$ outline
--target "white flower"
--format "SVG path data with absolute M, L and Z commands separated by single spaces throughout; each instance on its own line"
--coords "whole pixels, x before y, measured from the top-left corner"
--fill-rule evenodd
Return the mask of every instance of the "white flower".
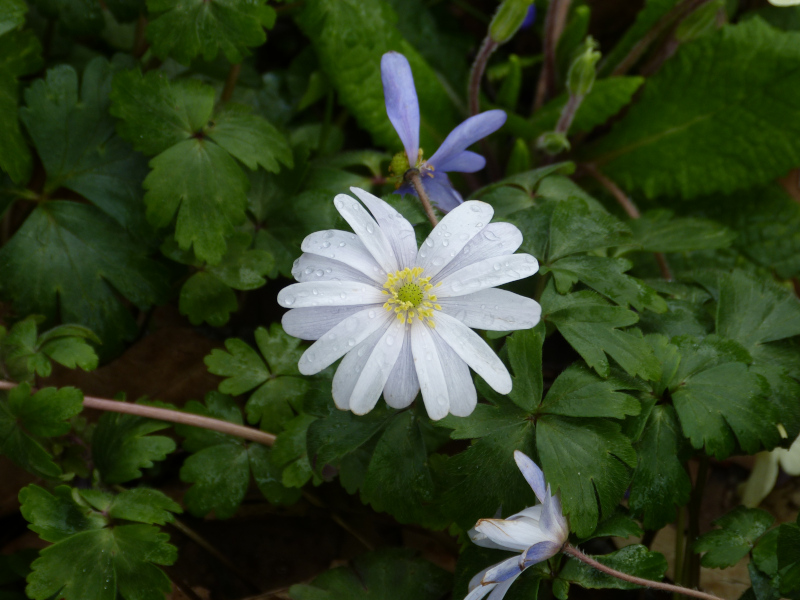
M 763 451 L 756 454 L 755 462 L 749 478 L 742 487 L 741 493 L 743 505 L 750 508 L 756 507 L 767 497 L 774 487 L 777 481 L 780 467 L 788 474 L 792 476 L 800 476 L 800 436 L 793 443 L 789 449 L 778 448 L 772 451 Z
M 529 254 L 513 254 L 523 240 L 518 228 L 506 223 L 490 223 L 494 211 L 490 205 L 477 201 L 464 202 L 444 217 L 418 250 L 412 225 L 387 203 L 359 188 L 350 188 L 372 213 L 372 217 L 352 196 L 337 194 L 333 204 L 356 233 L 333 230 L 314 232 L 302 242 L 303 255 L 294 263 L 293 274 L 299 282 L 281 290 L 277 302 L 290 309 L 283 317 L 283 328 L 292 336 L 316 341 L 302 356 L 297 366 L 302 374 L 316 374 L 344 355 L 333 380 L 333 398 L 338 408 L 363 415 L 373 408 L 382 394 L 390 407 L 403 408 L 411 404 L 420 389 L 430 418 L 442 419 L 449 412 L 462 417 L 472 413 L 478 398 L 469 371 L 469 366 L 499 393 L 508 394 L 512 387 L 511 377 L 502 362 L 472 328 L 501 331 L 532 328 L 540 319 L 541 308 L 535 301 L 507 291 L 491 288 L 535 274 L 539 263 Z
M 514 456 L 518 466 L 541 504 L 528 508 L 506 519 L 481 519 L 469 533 L 473 542 L 480 546 L 518 552 L 522 554 L 502 561 L 476 574 L 469 583 L 469 593 L 464 600 L 480 600 L 492 590 L 489 600 L 502 600 L 509 588 L 525 568 L 548 559 L 561 551 L 568 539 L 569 529 L 558 497 L 551 494 L 550 486 L 546 484 L 542 471 L 528 456 L 516 450 Z

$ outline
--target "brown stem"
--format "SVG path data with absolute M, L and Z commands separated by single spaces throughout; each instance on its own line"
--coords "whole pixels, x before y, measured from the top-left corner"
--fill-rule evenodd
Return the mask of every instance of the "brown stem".
M 438 220 L 422 183 L 420 172 L 416 169 L 409 169 L 404 176 L 407 180 L 411 182 L 422 204 L 427 217 L 434 227 L 438 224 Z
M 700 574 L 700 566 L 699 555 L 692 551 L 692 547 L 699 534 L 699 521 L 700 511 L 709 469 L 709 456 L 703 455 L 700 460 L 696 478 L 688 506 L 688 521 L 685 553 L 683 567 L 683 583 L 694 586 L 699 584 Z
M 655 40 L 669 27 L 678 20 L 689 14 L 696 8 L 708 0 L 684 0 L 667 13 L 633 46 L 629 52 L 617 65 L 610 74 L 613 76 L 623 75 L 634 66 Z
M 179 411 L 112 400 L 84 396 L 83 404 L 85 408 L 128 414 L 212 430 L 242 438 L 269 446 L 274 444 L 276 436 L 271 433 L 213 418 Z M 16 387 L 20 384 L 6 381 L 0 381 L 0 389 L 8 390 Z
M 147 42 L 145 38 L 145 34 L 148 22 L 145 15 L 140 15 L 135 26 L 134 41 L 132 51 L 134 57 L 138 59 L 142 57 L 147 50 L 148 46 Z
M 567 134 L 577 112 L 583 100 L 584 96 L 574 95 L 571 94 L 567 102 L 562 110 L 558 121 L 556 125 L 555 132 L 560 133 Z
M 564 29 L 571 0 L 550 0 L 545 20 L 545 34 L 543 48 L 543 63 L 534 99 L 533 112 L 537 111 L 554 93 L 556 86 L 555 58 L 557 43 Z
M 637 585 L 666 591 L 679 593 L 687 596 L 699 598 L 707 600 L 722 600 L 716 596 L 696 590 L 687 588 L 680 586 L 645 579 L 624 573 L 607 566 L 584 554 L 574 546 L 568 544 L 563 551 L 599 571 L 616 578 Z
M 594 164 L 583 164 L 586 171 L 591 175 L 604 187 L 611 193 L 629 216 L 633 219 L 639 219 L 642 215 L 634 203 L 615 183 L 596 168 Z M 656 251 L 654 254 L 663 278 L 668 281 L 673 281 L 673 276 L 671 270 L 664 254 Z
M 223 105 L 229 102 L 232 96 L 241 71 L 241 63 L 232 64 L 224 85 L 220 100 Z
M 480 109 L 480 87 L 482 78 L 489 58 L 499 45 L 488 35 L 484 39 L 473 63 L 470 74 L 468 90 L 469 100 L 469 108 L 471 116 L 477 115 Z

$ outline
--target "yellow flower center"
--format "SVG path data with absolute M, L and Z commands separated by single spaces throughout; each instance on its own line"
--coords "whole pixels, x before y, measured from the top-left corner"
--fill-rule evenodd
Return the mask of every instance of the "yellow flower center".
M 436 303 L 437 297 L 430 293 L 436 286 L 430 284 L 430 277 L 422 277 L 423 269 L 419 267 L 402 269 L 389 274 L 382 293 L 390 297 L 384 305 L 385 310 L 397 313 L 397 318 L 404 323 L 412 323 L 415 318 L 425 323 L 431 327 L 435 327 L 433 316 L 433 310 L 441 310 L 441 306 Z

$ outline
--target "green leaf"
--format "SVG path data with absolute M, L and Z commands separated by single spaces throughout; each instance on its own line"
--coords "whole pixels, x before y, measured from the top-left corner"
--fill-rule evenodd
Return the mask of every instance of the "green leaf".
M 7 68 L 13 75 L 18 77 L 35 73 L 43 67 L 42 46 L 38 38 L 32 30 L 18 30 L 7 34 L 0 34 L 0 68 Z
M 28 8 L 24 0 L 0 0 L 0 36 L 20 26 L 24 23 Z
M 52 457 L 36 438 L 58 436 L 68 433 L 71 427 L 67 420 L 81 412 L 83 398 L 81 392 L 74 388 L 45 388 L 32 395 L 29 383 L 25 383 L 8 391 L 6 401 L 0 400 L 0 453 L 5 454 L 18 465 L 39 476 L 47 478 L 55 478 L 61 475 L 61 469 L 53 461 Z
M 704 534 L 698 538 L 693 547 L 694 551 L 698 553 L 704 553 L 701 559 L 702 566 L 709 568 L 726 568 L 732 566 L 748 554 L 758 540 L 774 522 L 774 517 L 763 510 L 746 508 L 740 506 L 712 523 L 720 528 Z
M 0 148 L 0 168 L 7 173 L 14 183 L 21 184 L 26 182 L 30 177 L 32 166 L 32 160 L 31 153 L 20 129 L 17 113 L 18 88 L 16 78 L 7 68 L 0 68 L 0 137 L 4 140 Z
M 691 490 L 691 482 L 683 464 L 688 457 L 687 444 L 682 434 L 674 408 L 668 405 L 659 405 L 654 407 L 648 418 L 643 432 L 635 447 L 638 455 L 638 462 L 631 485 L 629 504 L 631 511 L 642 518 L 643 528 L 650 530 L 657 530 L 676 519 L 676 507 L 682 507 L 688 502 Z
M 148 220 L 155 226 L 161 228 L 169 226 L 177 216 L 175 238 L 182 250 L 192 248 L 197 257 L 212 264 L 218 263 L 226 253 L 226 238 L 233 234 L 236 226 L 244 222 L 247 201 L 246 194 L 249 182 L 245 174 L 233 158 L 217 144 L 201 138 L 185 140 L 166 150 L 150 161 L 151 172 L 144 181 Z
M 152 70 L 143 76 L 139 70 L 118 72 L 114 77 L 110 97 L 111 103 L 110 114 L 122 120 L 116 125 L 120 135 L 133 144 L 135 149 L 148 155 L 156 155 L 200 132 L 207 124 L 212 115 L 214 103 L 214 89 L 194 79 L 169 80 L 164 72 Z
M 275 492 L 273 476 L 267 463 L 266 449 L 256 443 L 251 443 L 230 435 L 179 424 L 175 430 L 185 437 L 184 448 L 193 454 L 185 461 L 180 473 L 181 480 L 193 484 L 184 497 L 184 501 L 190 513 L 196 516 L 204 516 L 213 510 L 217 518 L 224 519 L 233 516 L 241 503 L 249 486 L 252 471 L 260 485 L 275 497 L 297 499 L 289 495 L 281 496 Z M 210 392 L 205 399 L 205 405 L 195 401 L 187 402 L 186 411 L 242 425 L 241 411 L 231 398 L 217 392 Z
M 636 464 L 636 454 L 629 439 L 622 434 L 619 424 L 603 419 L 583 419 L 546 415 L 538 419 L 536 427 L 536 445 L 546 479 L 555 493 L 559 491 L 565 514 L 569 516 L 570 527 L 578 536 L 585 537 L 595 529 L 600 516 L 611 514 L 626 490 L 630 481 L 631 470 Z
M 628 546 L 606 555 L 591 557 L 599 562 L 613 569 L 638 577 L 654 581 L 661 581 L 668 567 L 667 561 L 661 553 L 649 551 L 646 547 L 638 544 Z M 569 557 L 558 575 L 559 579 L 590 589 L 637 589 L 639 586 L 605 574 L 576 559 Z
M 92 346 L 88 344 L 87 339 L 99 343 L 99 339 L 87 328 L 71 325 L 60 325 L 37 337 L 37 323 L 43 319 L 36 316 L 30 316 L 14 325 L 5 337 L 0 340 L 0 354 L 8 374 L 16 381 L 33 381 L 36 375 L 47 378 L 52 372 L 51 359 L 71 369 L 79 366 L 86 371 L 97 368 L 98 358 Z
M 41 551 L 28 576 L 27 595 L 34 600 L 44 600 L 56 595 L 67 600 L 114 600 L 118 594 L 126 600 L 158 600 L 172 588 L 169 579 L 155 564 L 170 565 L 177 559 L 176 549 L 167 543 L 169 537 L 151 524 L 117 524 L 110 528 L 109 517 L 147 523 L 164 522 L 173 519 L 167 511 L 180 510 L 174 502 L 155 490 L 133 490 L 124 492 L 115 498 L 97 490 L 85 490 L 81 493 L 66 486 L 56 488 L 53 495 L 38 486 L 30 485 L 20 491 L 21 511 L 32 529 L 44 539 L 55 543 Z M 92 504 L 103 504 L 109 511 L 108 516 L 93 509 L 82 496 L 92 500 Z
M 112 77 L 123 61 L 113 64 L 99 57 L 89 62 L 82 75 L 80 89 L 77 72 L 71 66 L 61 65 L 49 70 L 45 79 L 37 79 L 25 93 L 26 106 L 20 110 L 20 115 L 39 153 L 47 174 L 44 192 L 52 194 L 63 186 L 83 196 L 138 238 L 145 239 L 152 235 L 144 217 L 141 185 L 147 170 L 145 159 L 133 152 L 130 145 L 114 134 L 114 120 L 108 113 Z
M 82 324 L 97 333 L 104 343 L 103 349 L 110 353 L 118 348 L 122 340 L 132 338 L 137 332 L 136 323 L 120 296 L 142 309 L 162 301 L 168 291 L 166 271 L 161 265 L 147 258 L 141 246 L 134 242 L 120 226 L 93 206 L 63 201 L 51 201 L 38 205 L 13 237 L 0 251 L 0 276 L 4 294 L 20 311 L 41 313 L 51 321 L 59 317 L 62 321 Z
M 206 61 L 213 60 L 221 50 L 229 62 L 238 63 L 250 55 L 249 48 L 260 46 L 267 40 L 264 28 L 270 28 L 275 24 L 276 12 L 262 0 L 251 2 L 244 0 L 193 0 L 189 2 L 178 3 L 173 0 L 147 0 L 147 9 L 156 16 L 148 25 L 147 38 L 152 43 L 155 54 L 163 60 L 169 56 L 186 65 L 199 55 Z
M 280 170 L 279 162 L 290 168 L 293 166 L 293 157 L 291 149 L 283 135 L 266 120 L 249 112 L 251 108 L 244 106 L 233 107 L 229 105 L 225 111 L 215 116 L 214 120 L 205 129 L 206 135 L 226 150 L 233 156 L 252 170 L 256 170 L 259 166 L 270 172 L 276 172 Z
M 592 368 L 605 378 L 610 374 L 610 366 L 605 354 L 612 357 L 631 375 L 639 375 L 651 381 L 660 377 L 660 366 L 648 344 L 640 337 L 619 329 L 636 323 L 639 317 L 631 310 L 613 306 L 593 292 L 581 291 L 561 296 L 556 292 L 553 285 L 548 285 L 541 299 L 545 320 L 553 323 L 564 337 Z
M 725 193 L 766 183 L 783 174 L 800 162 L 798 110 L 792 102 L 799 92 L 796 80 L 790 76 L 800 56 L 800 33 L 779 32 L 758 19 L 752 19 L 684 45 L 648 82 L 639 100 L 609 134 L 591 148 L 591 158 L 609 177 L 629 190 L 642 192 L 649 197 L 676 195 L 688 197 L 719 192 Z
M 767 380 L 748 368 L 743 359 L 747 360 L 748 355 L 738 344 L 710 336 L 701 342 L 688 337 L 675 339 L 681 356 L 680 367 L 668 385 L 683 431 L 695 448 L 704 448 L 719 459 L 727 457 L 736 450 L 736 441 L 746 453 L 753 454 L 763 447 L 773 447 L 780 442 L 776 424 L 780 421 L 775 405 L 770 402 L 768 397 L 770 390 Z
M 168 454 L 175 450 L 176 444 L 171 438 L 164 436 L 153 436 L 148 434 L 168 428 L 169 424 L 163 422 L 131 415 L 108 412 L 102 415 L 92 436 L 92 457 L 103 481 L 109 484 L 123 483 L 142 476 L 141 469 L 153 467 L 154 461 L 164 460 Z
M 507 344 L 509 360 L 514 373 L 512 390 L 508 396 L 518 407 L 532 411 L 540 404 L 543 392 L 542 355 L 542 347 L 545 336 L 544 328 L 542 324 L 531 329 L 514 332 L 508 339 Z
M 645 81 L 644 77 L 609 77 L 595 82 L 589 94 L 584 98 L 576 112 L 568 133 L 572 134 L 588 132 L 607 121 L 631 102 L 633 96 Z M 568 99 L 568 94 L 564 93 L 549 102 L 534 114 L 529 125 L 532 129 L 528 133 L 528 139 L 534 139 L 545 132 L 554 130 Z
M 307 381 L 297 376 L 297 362 L 302 352 L 299 339 L 287 336 L 279 324 L 273 324 L 268 332 L 265 328 L 258 328 L 255 333 L 256 340 L 264 358 L 243 341 L 236 339 L 225 340 L 227 351 L 215 350 L 204 360 L 210 372 L 228 378 L 219 384 L 219 392 L 238 395 L 255 389 L 246 406 L 248 422 L 252 424 L 260 423 L 267 430 L 277 430 L 294 417 L 308 388 Z M 265 359 L 270 363 L 265 365 Z
M 301 487 L 311 479 L 313 474 L 308 453 L 306 440 L 309 427 L 317 418 L 307 414 L 300 414 L 287 422 L 282 433 L 276 439 L 271 460 L 273 464 L 282 470 L 281 481 L 287 487 Z M 319 483 L 319 480 L 315 479 L 315 483 Z
M 190 277 L 184 284 L 181 289 L 179 301 L 179 309 L 181 314 L 187 316 L 193 325 L 198 325 L 205 322 L 214 327 L 221 327 L 229 321 L 231 313 L 238 311 L 238 301 L 233 290 L 211 274 L 204 272 L 199 272 Z
M 418 522 L 430 527 L 445 526 L 449 521 L 430 509 L 434 499 L 434 487 L 433 478 L 428 463 L 428 453 L 418 417 L 411 411 L 405 411 L 393 419 L 379 439 L 371 458 L 362 488 L 362 500 L 368 501 L 375 510 L 389 512 L 401 523 Z
M 608 417 L 622 419 L 629 415 L 637 415 L 641 411 L 640 403 L 632 396 L 619 392 L 619 390 L 641 389 L 641 384 L 621 373 L 615 373 L 604 379 L 580 363 L 573 363 L 555 379 L 538 409 L 538 413 L 575 417 Z
M 631 220 L 628 224 L 633 232 L 635 242 L 646 252 L 680 252 L 706 249 L 727 248 L 736 237 L 736 233 L 711 220 L 692 217 L 675 217 L 671 211 L 665 210 L 653 210 L 645 213 L 638 219 Z
M 59 21 L 70 34 L 81 36 L 96 36 L 104 29 L 104 20 L 101 6 L 90 0 L 35 0 L 35 4 L 42 14 L 48 18 Z
M 647 309 L 660 313 L 667 311 L 667 304 L 655 291 L 640 280 L 624 274 L 634 266 L 630 261 L 620 258 L 611 258 L 588 255 L 573 255 L 556 261 L 549 266 L 541 269 L 542 273 L 553 272 L 557 290 L 561 293 L 567 293 L 575 282 L 579 280 L 623 307 L 627 308 L 631 306 L 640 311 Z
M 452 103 L 446 90 L 433 70 L 414 48 L 404 40 L 396 25 L 399 17 L 385 0 L 312 0 L 307 2 L 297 20 L 304 34 L 311 39 L 322 69 L 338 91 L 338 100 L 356 119 L 360 127 L 371 133 L 375 145 L 400 150 L 401 143 L 386 114 L 380 71 L 380 59 L 384 53 L 393 50 L 402 53 L 410 63 L 421 108 L 420 144 L 428 158 L 457 123 Z
M 800 303 L 797 298 L 789 289 L 783 288 L 764 278 L 758 278 L 739 269 L 721 277 L 716 322 L 719 335 L 738 341 L 750 352 L 756 361 L 770 350 L 768 343 L 788 338 L 800 334 Z
M 777 547 L 778 567 L 781 576 L 780 589 L 782 593 L 797 593 L 800 589 L 800 544 L 800 516 L 797 524 L 785 523 L 779 527 L 777 539 Z
M 393 600 L 397 598 L 413 598 L 417 600 L 438 600 L 443 597 L 450 591 L 452 584 L 452 575 L 431 563 L 415 556 L 413 552 L 405 549 L 391 548 L 365 554 L 355 559 L 350 567 L 337 567 L 318 576 L 309 584 L 297 584 L 290 587 L 289 594 L 293 600 Z
M 550 242 L 548 252 L 548 264 L 562 257 L 579 252 L 601 249 L 628 244 L 631 240 L 631 233 L 626 225 L 610 214 L 593 209 L 587 202 L 579 198 L 571 198 L 565 201 L 558 202 L 553 210 L 550 227 Z

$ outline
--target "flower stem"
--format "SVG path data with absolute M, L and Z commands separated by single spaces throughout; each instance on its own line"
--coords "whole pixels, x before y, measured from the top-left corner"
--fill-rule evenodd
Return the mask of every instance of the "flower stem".
M 592 164 L 587 163 L 583 165 L 584 169 L 602 185 L 608 192 L 612 194 L 623 209 L 633 219 L 639 219 L 641 214 L 634 202 L 610 179 L 603 174 Z M 663 253 L 655 252 L 654 254 L 662 276 L 666 281 L 673 281 L 673 276 L 670 268 Z
M 558 121 L 555 130 L 558 133 L 567 134 L 577 112 L 584 98 L 582 95 L 571 95 L 569 97 L 567 102 L 562 110 Z
M 179 411 L 106 399 L 84 396 L 83 403 L 84 407 L 98 410 L 128 414 L 212 430 L 239 437 L 268 446 L 272 446 L 276 439 L 275 435 L 253 428 L 232 423 L 218 419 Z M 6 381 L 0 381 L 0 389 L 8 390 L 17 387 L 19 384 Z
M 488 60 L 491 55 L 497 48 L 498 44 L 487 34 L 483 41 L 474 61 L 470 73 L 468 90 L 469 100 L 469 108 L 471 116 L 477 115 L 480 109 L 480 88 L 481 82 Z
M 543 51 L 543 62 L 533 104 L 533 112 L 537 111 L 552 95 L 556 87 L 555 58 L 557 44 L 565 26 L 571 0 L 551 0 L 545 17 Z
M 700 568 L 699 555 L 692 551 L 692 547 L 699 534 L 699 521 L 700 511 L 709 469 L 709 459 L 707 455 L 703 455 L 699 462 L 697 475 L 688 507 L 688 521 L 685 552 L 684 557 L 682 582 L 687 585 L 694 586 L 699 584 L 700 576 Z
M 231 100 L 233 93 L 241 71 L 241 63 L 231 65 L 231 66 L 222 91 L 220 100 L 221 104 L 225 104 Z
M 405 178 L 411 182 L 422 204 L 427 217 L 434 227 L 438 224 L 438 220 L 425 190 L 421 180 L 421 175 L 417 169 L 410 169 L 405 173 Z
M 627 582 L 646 587 L 683 594 L 683 595 L 708 600 L 722 600 L 714 595 L 695 590 L 674 585 L 641 578 L 618 571 L 599 562 L 591 557 L 584 554 L 574 546 L 568 544 L 564 547 L 563 551 L 599 571 L 611 576 Z

